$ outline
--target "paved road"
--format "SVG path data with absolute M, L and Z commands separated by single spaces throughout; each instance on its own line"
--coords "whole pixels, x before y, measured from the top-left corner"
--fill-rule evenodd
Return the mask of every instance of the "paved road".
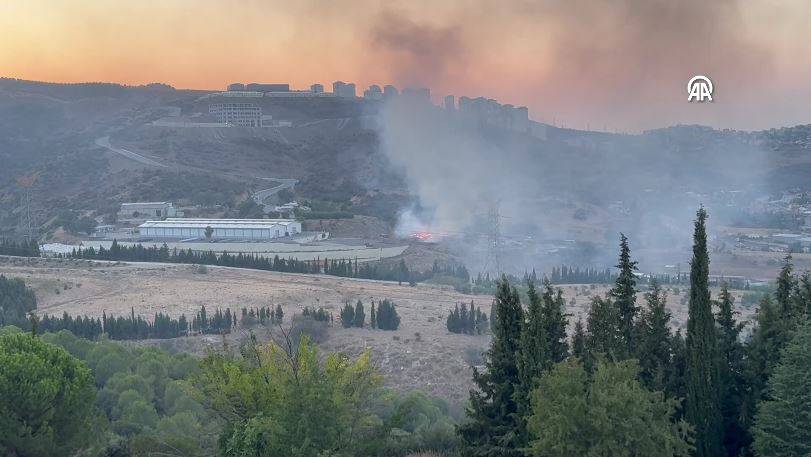
M 168 166 L 147 157 L 125 149 L 112 146 L 108 135 L 104 137 L 101 137 L 95 140 L 95 144 L 117 154 L 146 165 L 167 168 Z
M 253 195 L 254 200 L 260 205 L 263 205 L 265 200 L 269 197 L 282 190 L 287 188 L 291 188 L 298 183 L 298 179 L 272 178 L 258 178 L 270 181 L 275 181 L 280 183 L 279 185 L 266 189 L 261 190 L 257 192 Z

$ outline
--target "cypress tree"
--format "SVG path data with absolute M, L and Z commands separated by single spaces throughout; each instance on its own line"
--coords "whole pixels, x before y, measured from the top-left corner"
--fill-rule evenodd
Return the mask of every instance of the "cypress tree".
M 721 386 L 719 368 L 719 353 L 714 319 L 712 313 L 708 281 L 709 269 L 709 257 L 707 249 L 706 224 L 706 212 L 703 207 L 698 212 L 695 224 L 694 241 L 690 275 L 691 283 L 688 313 L 686 347 L 686 419 L 695 429 L 695 457 L 711 457 L 721 455 L 721 442 L 723 434 L 721 411 Z
M 541 298 L 538 294 L 533 283 L 529 282 L 527 286 L 528 303 L 525 317 L 522 322 L 520 341 L 520 356 L 517 361 L 519 382 L 516 392 L 517 409 L 521 420 L 521 434 L 522 446 L 528 445 L 529 440 L 526 431 L 526 420 L 531 413 L 530 394 L 535 387 L 538 379 L 543 372 L 551 366 L 550 357 L 549 339 L 547 335 Z
M 355 320 L 355 308 L 347 301 L 340 314 L 341 321 L 344 328 L 348 328 L 354 326 Z
M 636 305 L 636 279 L 634 273 L 637 269 L 637 262 L 631 260 L 629 246 L 627 237 L 620 233 L 620 250 L 619 261 L 616 267 L 620 270 L 610 294 L 614 301 L 617 310 L 619 330 L 622 346 L 622 354 L 618 354 L 622 359 L 632 357 L 634 353 L 634 322 L 638 309 Z
M 359 328 L 363 328 L 365 324 L 365 313 L 364 308 L 362 302 L 358 300 L 355 307 L 354 314 L 354 326 Z
M 796 279 L 792 274 L 793 268 L 792 257 L 790 253 L 785 257 L 783 266 L 777 279 L 775 295 L 779 312 L 782 318 L 789 319 L 795 315 L 794 304 L 792 298 L 792 294 L 795 289 L 797 284 Z
M 474 368 L 473 379 L 479 389 L 470 391 L 470 404 L 466 411 L 469 421 L 459 426 L 458 430 L 463 444 L 464 455 L 476 457 L 520 457 L 524 455 L 520 447 L 520 419 L 517 414 L 515 390 L 519 384 L 518 363 L 523 312 L 517 290 L 510 285 L 505 277 L 498 282 L 494 307 L 496 312 L 491 313 L 491 321 L 495 321 L 493 336 L 490 349 L 485 354 L 486 371 L 480 372 Z
M 371 304 L 370 317 L 370 324 L 372 329 L 376 329 L 377 327 L 377 319 L 376 315 L 375 304 L 373 300 L 372 300 Z
M 734 299 L 729 291 L 727 283 L 723 282 L 718 299 L 718 311 L 716 319 L 718 330 L 718 341 L 721 360 L 721 367 L 720 371 L 723 388 L 723 394 L 721 403 L 724 431 L 723 445 L 729 457 L 737 457 L 743 448 L 748 446 L 750 440 L 747 429 L 741 421 L 741 406 L 744 400 L 745 387 L 743 378 L 744 348 L 738 338 L 746 323 L 736 323 L 733 309 Z
M 583 323 L 582 318 L 578 318 L 577 322 L 575 323 L 573 336 L 572 337 L 572 356 L 576 357 L 582 360 L 586 358 L 586 340 L 585 329 Z

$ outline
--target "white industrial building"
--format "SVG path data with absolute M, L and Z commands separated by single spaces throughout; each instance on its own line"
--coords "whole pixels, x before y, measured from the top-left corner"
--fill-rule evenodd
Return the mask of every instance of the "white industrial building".
M 169 218 L 161 221 L 147 221 L 139 226 L 140 237 L 181 239 L 206 238 L 206 231 L 210 227 L 212 231 L 211 238 L 216 239 L 243 240 L 265 240 L 290 236 L 301 233 L 301 223 L 292 219 L 203 219 L 181 218 Z

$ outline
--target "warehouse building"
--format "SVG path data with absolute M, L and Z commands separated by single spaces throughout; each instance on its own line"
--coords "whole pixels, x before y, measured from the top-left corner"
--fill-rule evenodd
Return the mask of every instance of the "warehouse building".
M 210 227 L 211 239 L 244 240 L 267 240 L 292 236 L 301 232 L 301 223 L 291 219 L 202 219 L 180 218 L 170 218 L 160 221 L 147 221 L 139 226 L 140 237 L 155 238 L 178 239 L 206 238 L 206 232 Z

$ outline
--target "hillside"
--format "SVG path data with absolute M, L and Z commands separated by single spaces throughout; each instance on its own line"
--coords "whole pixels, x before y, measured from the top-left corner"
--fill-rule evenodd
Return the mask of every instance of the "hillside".
M 449 123 L 441 110 L 429 109 L 408 113 L 398 135 L 377 116 L 382 108 L 377 102 L 331 98 L 263 98 L 254 100 L 274 122 L 286 121 L 285 126 L 260 128 L 180 128 L 171 122 L 209 119 L 210 92 L 177 90 L 164 85 L 129 87 L 112 84 L 49 84 L 0 78 L 0 206 L 0 236 L 25 236 L 30 213 L 33 235 L 43 241 L 85 225 L 113 220 L 119 204 L 125 201 L 171 200 L 192 214 L 239 217 L 251 214 L 250 193 L 272 186 L 266 178 L 296 179 L 293 196 L 325 214 L 353 213 L 378 220 L 371 224 L 381 236 L 411 235 L 398 215 L 405 210 L 421 212 L 424 220 L 444 213 L 485 214 L 488 200 L 499 200 L 506 217 L 502 230 L 507 239 L 505 248 L 516 272 L 543 264 L 545 253 L 560 252 L 560 240 L 573 240 L 581 245 L 548 262 L 605 265 L 613 261 L 616 232 L 625 231 L 642 248 L 687 247 L 683 227 L 699 204 L 707 205 L 717 224 L 729 225 L 744 219 L 755 201 L 789 190 L 810 190 L 804 175 L 811 165 L 811 126 L 802 126 L 758 132 L 721 131 L 699 126 L 675 126 L 632 135 L 582 131 L 545 126 L 542 138 L 477 124 Z M 483 248 L 468 249 L 483 237 L 482 221 L 467 220 L 464 227 L 433 227 L 438 231 L 455 231 L 466 236 L 449 247 L 471 265 L 482 265 Z M 482 148 L 479 154 L 466 154 L 469 147 Z M 525 246 L 528 238 L 541 245 Z

